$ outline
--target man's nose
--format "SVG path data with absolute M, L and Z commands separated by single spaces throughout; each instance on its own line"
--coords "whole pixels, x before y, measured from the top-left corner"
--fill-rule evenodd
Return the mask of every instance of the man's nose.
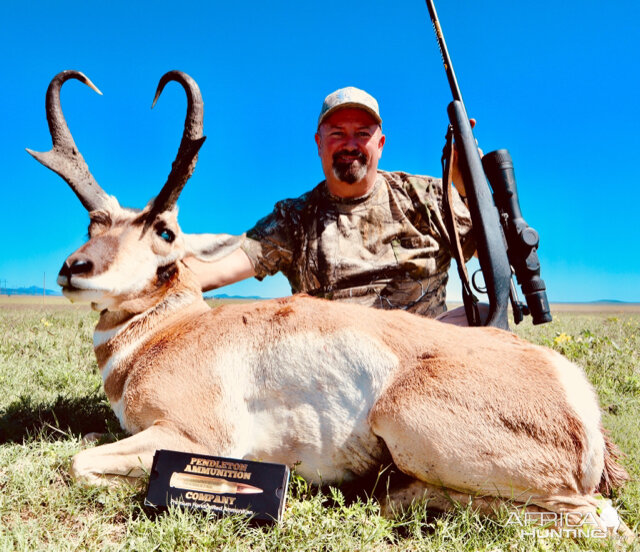
M 360 145 L 358 140 L 356 134 L 350 134 L 352 135 L 347 135 L 346 139 L 346 143 L 345 145 L 347 149 L 351 150 L 355 150 L 359 151 L 360 149 Z

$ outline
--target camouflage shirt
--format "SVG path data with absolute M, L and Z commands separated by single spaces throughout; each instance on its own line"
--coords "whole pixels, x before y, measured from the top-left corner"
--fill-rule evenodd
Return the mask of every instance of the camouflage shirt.
M 309 192 L 295 199 L 287 199 L 277 203 L 272 213 L 262 219 L 249 231 L 242 248 L 249 257 L 259 280 L 280 271 L 288 278 L 293 292 L 301 292 L 330 299 L 355 302 L 383 309 L 399 308 L 433 317 L 445 311 L 446 286 L 451 258 L 448 237 L 442 214 L 442 185 L 440 179 L 397 172 L 379 172 L 377 180 L 369 195 L 348 200 L 331 195 L 324 180 Z M 468 210 L 454 189 L 454 208 L 465 259 L 470 257 L 475 249 Z

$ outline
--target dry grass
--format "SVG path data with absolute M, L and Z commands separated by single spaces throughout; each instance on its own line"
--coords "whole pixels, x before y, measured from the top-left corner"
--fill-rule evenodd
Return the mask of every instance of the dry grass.
M 25 310 L 40 309 L 44 311 L 51 310 L 75 310 L 86 311 L 91 310 L 91 306 L 89 302 L 83 302 L 71 303 L 65 296 L 46 296 L 46 297 L 30 295 L 0 295 L 0 309 L 11 310 Z M 206 301 L 212 308 L 227 303 L 246 303 L 255 301 L 254 299 L 234 298 L 206 298 Z

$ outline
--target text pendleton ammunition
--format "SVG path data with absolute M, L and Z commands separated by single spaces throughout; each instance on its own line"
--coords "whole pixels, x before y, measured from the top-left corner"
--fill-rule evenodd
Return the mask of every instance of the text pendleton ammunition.
M 243 483 L 233 481 L 229 481 L 221 478 L 175 472 L 171 476 L 169 486 L 187 490 L 204 492 L 236 494 L 258 494 L 263 493 L 263 489 Z
M 250 460 L 212 456 L 178 451 L 156 450 L 150 474 L 145 505 L 158 508 L 177 507 L 203 511 L 218 515 L 241 515 L 258 524 L 280 522 L 284 510 L 290 473 L 287 465 Z

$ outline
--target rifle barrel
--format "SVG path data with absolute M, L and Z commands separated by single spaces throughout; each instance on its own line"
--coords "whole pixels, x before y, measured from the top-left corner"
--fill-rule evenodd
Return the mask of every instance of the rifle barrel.
M 464 104 L 454 71 L 440 24 L 433 0 L 426 0 L 427 6 L 434 29 L 442 59 L 454 100 L 460 101 L 464 107 Z

